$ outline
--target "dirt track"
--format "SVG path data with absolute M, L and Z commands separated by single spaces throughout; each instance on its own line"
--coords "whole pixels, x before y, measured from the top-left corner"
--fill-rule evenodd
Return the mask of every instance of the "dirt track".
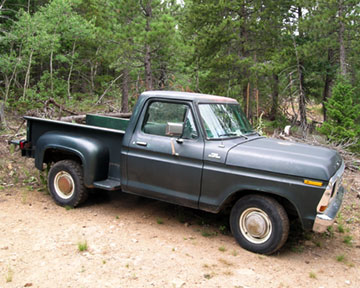
M 231 235 L 223 235 L 227 221 L 226 216 L 216 216 L 156 201 L 114 192 L 91 197 L 85 206 L 69 210 L 55 205 L 50 196 L 38 191 L 29 191 L 24 188 L 6 188 L 0 192 L 0 287 L 199 287 L 360 287 L 360 261 L 359 222 L 348 226 L 353 239 L 351 247 L 342 242 L 345 234 L 335 232 L 333 237 L 310 234 L 301 238 L 291 235 L 287 244 L 278 254 L 271 256 L 260 256 L 241 249 L 235 242 Z M 88 251 L 79 252 L 78 243 L 87 241 Z M 346 201 L 354 202 L 354 198 Z

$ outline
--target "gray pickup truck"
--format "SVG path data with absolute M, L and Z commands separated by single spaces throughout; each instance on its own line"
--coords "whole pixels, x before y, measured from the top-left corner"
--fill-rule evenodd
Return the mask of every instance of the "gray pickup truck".
M 332 224 L 341 205 L 344 192 L 341 182 L 344 169 L 344 162 L 337 152 L 329 149 L 262 137 L 253 130 L 236 100 L 224 97 L 182 92 L 152 91 L 140 95 L 130 120 L 87 114 L 86 125 L 29 117 L 24 117 L 27 121 L 27 138 L 18 142 L 23 156 L 35 158 L 35 166 L 41 170 L 49 163 L 51 167 L 48 176 L 48 186 L 54 201 L 60 205 L 77 206 L 86 200 L 89 189 L 117 190 L 215 213 L 231 208 L 230 219 L 231 230 L 238 243 L 244 248 L 257 253 L 270 254 L 280 249 L 286 241 L 289 233 L 289 217 L 294 216 L 299 219 L 304 229 L 322 232 Z

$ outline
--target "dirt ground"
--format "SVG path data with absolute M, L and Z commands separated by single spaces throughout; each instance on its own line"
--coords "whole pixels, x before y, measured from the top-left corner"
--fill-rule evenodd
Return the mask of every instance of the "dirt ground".
M 2 150 L 0 164 L 0 287 L 206 287 L 360 287 L 360 199 L 356 197 L 360 188 L 360 175 L 347 172 L 345 183 L 350 191 L 346 195 L 342 211 L 331 231 L 324 234 L 302 233 L 292 225 L 292 231 L 286 246 L 273 256 L 262 256 L 247 251 L 238 246 L 229 231 L 227 215 L 215 215 L 126 194 L 119 192 L 108 192 L 92 195 L 85 205 L 75 209 L 66 209 L 55 204 L 40 184 L 41 180 L 34 171 L 33 162 L 17 156 L 18 152 Z

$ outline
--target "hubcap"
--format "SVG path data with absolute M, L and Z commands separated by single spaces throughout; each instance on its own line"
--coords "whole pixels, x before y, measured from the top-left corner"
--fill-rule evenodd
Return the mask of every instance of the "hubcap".
M 239 222 L 239 227 L 242 234 L 247 240 L 253 243 L 258 244 L 264 243 L 268 240 L 271 235 L 272 229 L 272 225 L 269 217 L 263 210 L 256 208 L 248 208 L 241 214 Z
M 73 196 L 75 186 L 74 181 L 72 177 L 68 172 L 64 171 L 59 171 L 56 175 L 54 179 L 54 185 L 55 191 L 59 197 L 63 198 L 64 199 L 68 199 Z

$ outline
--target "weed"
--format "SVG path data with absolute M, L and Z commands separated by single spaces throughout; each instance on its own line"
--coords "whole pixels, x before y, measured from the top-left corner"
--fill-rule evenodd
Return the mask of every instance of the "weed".
M 232 253 L 233 256 L 237 256 L 238 254 L 239 253 L 235 250 L 233 250 Z
M 157 224 L 161 224 L 159 225 L 164 224 L 164 222 L 161 218 L 157 218 Z
M 64 208 L 68 211 L 74 209 L 74 207 L 73 206 L 65 205 Z
M 234 264 L 230 262 L 225 259 L 221 258 L 218 260 L 218 261 L 227 266 L 231 266 Z
M 4 190 L 6 188 L 4 186 L 0 185 L 0 190 Z
M 221 234 L 226 235 L 228 234 L 228 230 L 226 226 L 224 225 L 220 225 L 219 228 Z
M 309 275 L 310 278 L 315 279 L 317 278 L 316 274 L 314 272 L 310 272 Z
M 337 228 L 337 229 L 339 233 L 344 233 L 345 231 L 345 230 L 342 224 L 339 224 Z
M 304 251 L 304 247 L 303 245 L 299 245 L 297 246 L 292 246 L 291 249 L 293 252 L 298 253 L 302 253 Z
M 211 267 L 207 264 L 204 264 L 203 267 L 205 268 L 209 268 Z
M 317 247 L 322 248 L 323 247 L 323 243 L 320 241 L 315 241 L 314 243 Z
M 201 235 L 204 237 L 210 237 L 217 236 L 218 234 L 217 232 L 213 232 L 205 230 L 202 230 Z
M 349 246 L 352 246 L 352 242 L 353 238 L 351 235 L 345 235 L 344 239 L 343 240 L 344 243 Z
M 339 262 L 343 262 L 345 259 L 345 255 L 341 254 L 343 255 L 338 255 L 336 258 L 337 261 Z
M 6 283 L 12 282 L 13 278 L 14 271 L 13 273 L 13 271 L 9 266 L 8 271 L 6 277 Z
M 102 264 L 106 264 L 106 260 L 104 260 L 103 259 Z
M 22 204 L 26 204 L 28 195 L 28 192 L 23 190 L 21 196 L 22 196 L 21 198 L 22 200 L 21 199 Z
M 126 264 L 125 267 L 128 268 L 129 268 L 129 264 Z
M 204 278 L 209 280 L 210 279 L 213 277 L 212 275 L 207 273 L 208 274 L 204 274 Z
M 88 246 L 87 241 L 82 241 L 84 242 L 78 242 L 78 251 L 81 252 L 86 251 L 88 250 Z
M 10 152 L 12 155 L 15 151 L 15 145 L 13 144 L 12 143 L 9 147 Z
M 329 226 L 327 229 L 327 231 L 322 235 L 328 236 L 326 237 L 333 238 L 334 236 L 334 230 L 333 226 Z
M 227 250 L 224 246 L 220 246 L 218 249 L 219 251 L 224 252 Z
M 119 216 L 114 217 L 117 219 L 119 219 Z

